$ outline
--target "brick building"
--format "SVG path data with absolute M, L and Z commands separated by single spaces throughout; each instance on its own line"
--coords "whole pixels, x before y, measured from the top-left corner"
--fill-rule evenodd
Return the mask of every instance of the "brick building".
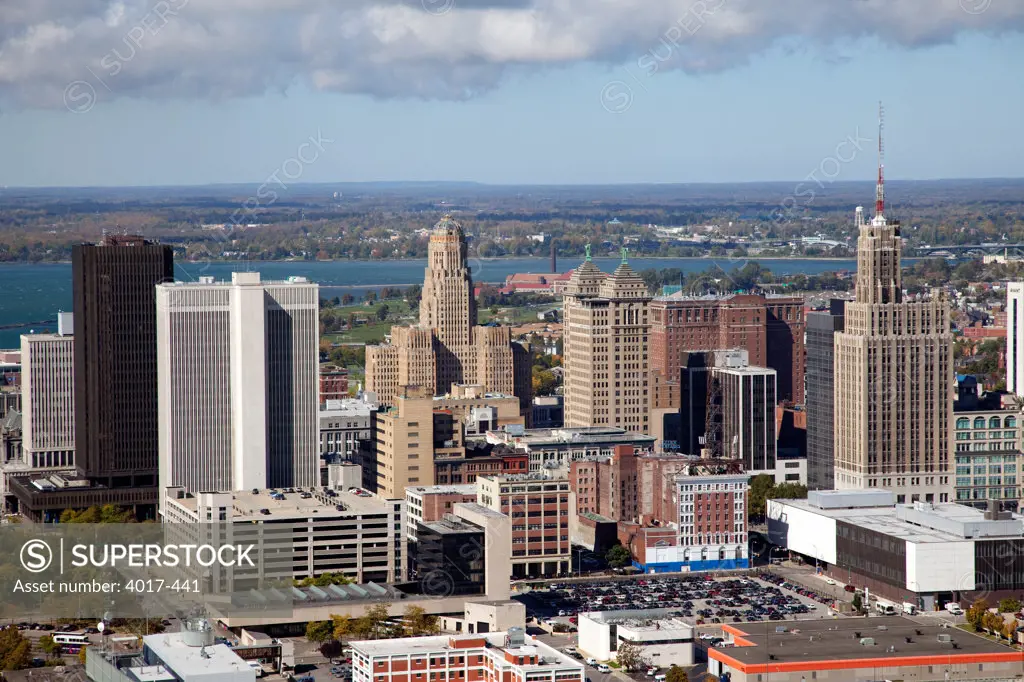
M 778 399 L 800 404 L 804 403 L 804 314 L 802 296 L 790 296 L 749 294 L 692 296 L 677 293 L 654 298 L 650 304 L 650 347 L 651 369 L 668 377 L 678 376 L 686 351 L 744 348 L 748 352 L 750 365 L 775 369 L 778 374 Z
M 321 365 L 319 372 L 319 401 L 322 406 L 329 400 L 341 400 L 348 397 L 348 373 L 347 369 L 331 365 Z
M 512 577 L 568 574 L 571 569 L 570 521 L 575 515 L 575 499 L 568 478 L 547 478 L 537 474 L 484 476 L 477 479 L 478 504 L 508 516 L 512 524 Z

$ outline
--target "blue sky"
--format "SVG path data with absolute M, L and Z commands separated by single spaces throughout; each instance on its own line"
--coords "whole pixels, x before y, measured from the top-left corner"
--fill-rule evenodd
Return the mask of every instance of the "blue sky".
M 278 82 L 228 70 L 222 82 L 197 80 L 195 64 L 183 61 L 177 74 L 174 47 L 162 45 L 123 61 L 123 72 L 110 76 L 109 64 L 39 65 L 40 75 L 22 80 L 0 61 L 0 185 L 17 186 L 194 184 L 265 181 L 310 138 L 322 138 L 322 152 L 301 167 L 301 182 L 392 180 L 460 180 L 496 183 L 730 182 L 801 179 L 819 167 L 843 180 L 872 179 L 877 101 L 885 100 L 887 176 L 896 179 L 1023 176 L 1024 172 L 1024 92 L 1020 84 L 1024 37 L 1020 32 L 992 33 L 992 26 L 929 28 L 905 41 L 868 28 L 844 36 L 744 35 L 742 55 L 734 56 L 735 40 L 713 34 L 713 15 L 686 49 L 671 48 L 666 67 L 651 75 L 643 69 L 663 45 L 660 31 L 637 28 L 610 53 L 598 53 L 574 40 L 526 39 L 531 49 L 544 42 L 543 54 L 522 54 L 522 46 L 502 47 L 512 55 L 489 54 L 486 59 L 501 66 L 486 73 L 474 71 L 472 59 L 436 59 L 420 69 L 421 53 L 394 60 L 356 82 L 340 67 L 327 74 L 320 64 L 295 66 L 286 54 L 268 58 L 265 69 L 285 71 Z M 60 84 L 77 80 L 85 84 L 59 98 Z M 479 59 L 479 45 L 452 50 Z M 210 62 L 210 71 L 226 70 L 230 64 Z M 79 114 L 68 110 L 67 105 L 91 105 Z M 13 39 L 0 30 L 0 48 Z M 855 138 L 860 148 L 838 145 Z M 121 36 L 133 25 L 121 23 Z

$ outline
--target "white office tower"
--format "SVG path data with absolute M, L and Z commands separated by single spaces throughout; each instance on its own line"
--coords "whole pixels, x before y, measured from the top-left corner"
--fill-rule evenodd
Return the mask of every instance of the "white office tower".
M 1007 390 L 1019 396 L 1024 396 L 1024 282 L 1008 282 L 1008 289 L 1006 310 L 1007 316 L 1007 354 L 1006 361 L 1007 383 Z
M 24 462 L 31 469 L 60 468 L 73 467 L 75 446 L 73 338 L 70 313 L 60 313 L 58 317 L 58 332 L 54 334 L 30 334 L 21 336 L 22 391 L 23 401 L 22 429 Z
M 285 281 L 261 281 L 258 272 L 233 273 L 231 282 L 214 282 L 213 277 L 201 277 L 197 283 L 179 282 L 157 285 L 157 312 L 160 487 L 181 486 L 191 492 L 241 490 L 318 484 L 318 285 L 294 276 Z

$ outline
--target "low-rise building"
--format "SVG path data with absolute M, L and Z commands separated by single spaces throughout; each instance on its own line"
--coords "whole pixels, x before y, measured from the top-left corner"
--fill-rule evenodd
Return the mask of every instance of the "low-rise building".
M 351 642 L 352 654 L 353 682 L 427 682 L 427 675 L 433 680 L 464 680 L 468 682 L 585 682 L 586 676 L 583 665 L 536 638 L 525 635 L 521 628 L 513 628 L 506 632 L 478 633 L 472 635 L 438 636 Z
M 319 386 L 320 404 L 323 405 L 328 401 L 345 399 L 348 395 L 348 371 L 344 368 L 329 364 L 319 366 Z
M 720 679 L 736 682 L 806 682 L 825 679 L 829 682 L 858 682 L 862 680 L 991 680 L 1010 679 L 1021 674 L 1021 654 L 999 643 L 953 628 L 897 617 L 876 617 L 868 620 L 847 618 L 822 620 L 776 621 L 766 628 L 760 624 L 722 624 L 730 646 L 708 648 L 708 672 Z
M 374 401 L 361 398 L 332 399 L 321 404 L 319 412 L 319 430 L 320 452 L 321 456 L 338 456 L 346 458 L 354 457 L 358 454 L 359 441 L 371 439 L 371 415 L 378 408 Z
M 456 485 L 415 486 L 406 488 L 406 500 L 407 530 L 410 541 L 416 542 L 417 526 L 422 523 L 429 523 L 441 520 L 447 514 L 453 513 L 454 504 L 465 503 L 475 503 L 477 499 L 477 488 L 475 484 Z
M 571 461 L 596 456 L 611 456 L 616 446 L 627 445 L 639 452 L 650 452 L 654 450 L 655 437 L 614 427 L 567 427 L 555 429 L 506 430 L 489 432 L 486 439 L 490 443 L 507 445 L 529 455 L 530 472 L 538 472 L 545 469 L 560 468 L 567 474 Z
M 273 580 L 301 579 L 326 573 L 341 573 L 357 582 L 395 583 L 406 580 L 408 565 L 406 546 L 405 500 L 385 500 L 373 497 L 367 493 L 304 491 L 300 490 L 272 491 L 268 490 L 190 493 L 179 486 L 166 491 L 164 521 L 168 524 L 189 524 L 190 528 L 211 521 L 229 525 L 230 541 L 239 544 L 251 543 L 263 549 L 271 540 L 291 550 L 291 561 L 258 567 L 260 584 Z M 214 566 L 210 577 L 228 590 L 235 589 L 235 582 L 252 577 Z
M 575 517 L 575 497 L 567 477 L 547 478 L 540 474 L 489 476 L 479 477 L 477 483 L 479 504 L 509 517 L 511 521 L 511 576 L 516 577 L 568 574 L 571 570 L 570 519 Z
M 658 668 L 667 668 L 673 665 L 688 667 L 694 665 L 694 627 L 676 616 L 676 612 L 670 609 L 646 609 L 638 610 L 604 611 L 583 613 L 579 614 L 578 631 L 578 647 L 581 652 L 600 661 L 614 660 L 621 644 L 629 644 L 642 649 L 642 655 Z
M 564 397 L 559 395 L 551 396 L 534 396 L 532 406 L 532 427 L 538 429 L 562 428 L 564 421 Z
M 1024 518 L 999 509 L 993 500 L 986 511 L 956 503 L 931 503 L 895 504 L 895 493 L 881 489 L 838 491 L 810 491 L 806 500 L 778 499 L 768 501 L 768 529 L 770 542 L 815 561 L 825 572 L 846 583 L 868 588 L 871 593 L 898 603 L 910 602 L 922 611 L 938 609 L 948 602 L 971 603 L 979 594 L 991 600 L 1006 596 L 1018 596 L 1024 587 Z

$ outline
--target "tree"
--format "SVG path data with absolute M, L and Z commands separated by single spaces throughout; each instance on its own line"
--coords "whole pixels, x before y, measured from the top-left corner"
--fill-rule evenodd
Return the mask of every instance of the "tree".
M 532 386 L 534 395 L 544 396 L 553 394 L 558 383 L 557 377 L 551 370 L 540 370 L 535 366 L 532 375 Z
M 672 665 L 666 674 L 665 682 L 688 682 L 688 676 L 685 670 L 677 665 Z
M 60 515 L 60 523 L 135 523 L 136 519 L 132 511 L 112 504 L 108 504 L 101 507 L 93 506 L 82 510 L 66 509 Z
M 331 640 L 334 636 L 334 624 L 330 621 L 312 621 L 307 624 L 305 634 L 308 640 L 314 643 L 323 643 Z
M 353 304 L 355 300 L 354 294 L 349 293 L 344 293 L 341 298 L 341 302 L 342 306 L 349 306 Z
M 993 634 L 1001 635 L 1004 627 L 1004 621 L 1001 615 L 987 610 L 982 617 L 982 622 L 983 628 Z
M 376 301 L 378 297 L 376 290 L 367 290 L 364 295 L 364 300 L 368 303 Z
M 87 653 L 88 645 L 81 647 L 78 655 L 78 659 L 81 665 L 86 665 L 87 661 Z
M 378 639 L 385 630 L 390 617 L 389 614 L 391 604 L 387 601 L 367 606 L 363 615 L 353 620 L 351 626 L 351 630 L 353 635 L 374 639 Z
M 1018 621 L 1015 618 L 1010 621 L 1005 623 L 1003 633 L 1007 640 L 1012 642 L 1016 640 L 1017 628 L 1020 626 Z
M 335 659 L 341 656 L 344 650 L 341 642 L 335 639 L 329 639 L 321 644 L 319 648 L 320 653 L 332 663 L 333 663 Z
M 10 626 L 0 631 L 0 670 L 7 671 L 19 670 L 28 667 L 31 661 L 31 642 L 23 636 L 15 626 Z
M 1021 603 L 1019 600 L 1012 598 L 1005 598 L 1000 601 L 998 606 L 1000 613 L 1015 613 L 1021 610 Z
M 619 645 L 616 655 L 617 662 L 627 671 L 631 672 L 640 670 L 650 665 L 649 661 L 643 654 L 641 647 L 635 645 L 628 642 L 624 642 Z
M 630 562 L 632 558 L 629 550 L 621 544 L 617 544 L 608 550 L 606 556 L 606 560 L 611 567 L 616 568 L 624 566 Z
M 426 613 L 425 609 L 419 606 L 409 606 L 404 610 L 403 624 L 403 628 L 405 636 L 419 636 L 439 633 L 439 624 L 436 616 L 430 615 Z
M 748 516 L 758 518 L 763 517 L 766 513 L 766 502 L 768 494 L 774 486 L 774 477 L 769 474 L 761 474 L 752 478 L 750 483 L 748 497 L 749 501 L 748 510 Z
M 54 641 L 52 635 L 46 634 L 39 639 L 39 645 L 43 652 L 48 655 L 54 654 L 60 651 L 61 646 Z
M 980 599 L 975 601 L 967 611 L 965 615 L 966 621 L 973 627 L 976 632 L 984 629 L 984 616 L 988 612 L 989 604 L 985 599 Z
M 333 626 L 333 637 L 338 640 L 342 641 L 353 632 L 353 622 L 351 618 L 347 616 L 343 616 L 331 615 L 331 622 Z
M 376 316 L 379 321 L 385 321 L 390 313 L 390 309 L 387 304 L 383 304 L 377 308 Z
M 862 599 L 860 593 L 855 592 L 851 603 L 853 607 L 856 612 L 860 612 L 862 608 L 863 602 L 862 604 Z

